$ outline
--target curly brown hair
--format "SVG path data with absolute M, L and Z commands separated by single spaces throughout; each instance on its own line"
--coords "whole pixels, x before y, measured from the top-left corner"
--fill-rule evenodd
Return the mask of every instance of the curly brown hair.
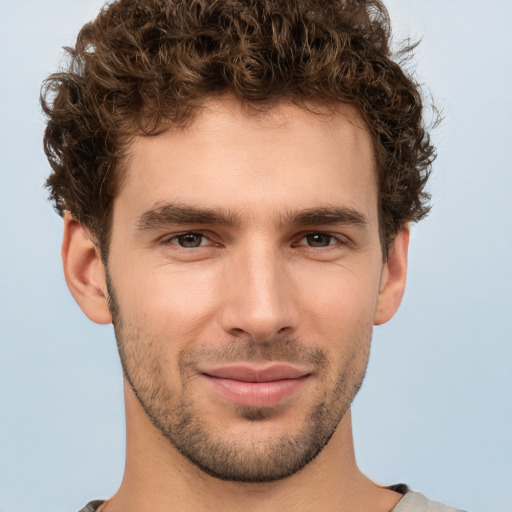
M 405 224 L 421 219 L 428 211 L 429 196 L 424 189 L 436 154 L 422 119 L 423 108 L 419 86 L 393 58 L 388 12 L 380 0 L 118 0 L 104 7 L 95 21 L 85 24 L 78 36 L 75 48 L 66 48 L 69 58 L 68 68 L 51 75 L 43 84 L 41 102 L 48 121 L 44 139 L 45 151 L 53 170 L 46 183 L 56 210 L 61 214 L 68 211 L 97 237 L 105 259 L 110 236 L 112 203 L 122 175 L 122 155 L 131 136 L 157 134 L 171 125 L 188 123 L 205 98 L 230 93 L 245 102 L 267 109 L 278 101 L 287 100 L 306 108 L 307 102 L 347 103 L 356 107 L 372 135 L 378 170 L 380 235 L 385 259 L 390 241 Z

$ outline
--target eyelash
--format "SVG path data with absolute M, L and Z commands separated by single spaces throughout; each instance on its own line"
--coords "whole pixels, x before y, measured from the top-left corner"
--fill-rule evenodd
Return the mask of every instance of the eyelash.
M 333 250 L 342 245 L 342 246 L 347 245 L 348 242 L 346 238 L 339 235 L 335 235 L 331 233 L 318 231 L 313 231 L 311 232 L 305 233 L 297 240 L 299 241 L 292 244 L 294 248 L 302 246 L 311 249 Z M 205 246 L 202 243 L 204 239 L 212 241 L 208 236 L 203 233 L 194 231 L 187 231 L 170 236 L 163 239 L 162 243 L 166 245 L 170 244 L 172 245 L 176 245 L 180 250 L 189 251 L 193 249 L 200 249 Z M 186 247 L 178 243 L 173 243 L 179 240 L 179 238 L 187 236 L 193 235 L 191 236 L 201 237 L 201 241 L 200 245 L 193 247 Z M 309 237 L 315 237 L 313 236 L 329 237 L 329 243 L 324 246 L 315 246 L 299 243 L 301 242 Z M 219 247 L 222 245 L 214 242 L 213 246 Z
M 327 245 L 321 245 L 317 246 L 307 244 L 295 243 L 294 246 L 304 246 L 308 247 L 312 249 L 321 249 L 325 250 L 329 248 L 333 248 L 339 244 L 344 244 L 345 242 L 338 236 L 334 235 L 330 233 L 320 232 L 312 232 L 303 235 L 300 239 L 299 242 L 306 240 L 313 237 L 326 237 L 329 239 Z M 312 242 L 309 239 L 308 242 Z
M 187 231 L 167 237 L 162 240 L 162 243 L 166 245 L 168 244 L 175 245 L 180 249 L 185 250 L 198 249 L 203 247 L 202 243 L 196 247 L 185 247 L 177 243 L 172 243 L 179 240 L 179 238 L 184 237 L 188 235 L 196 236 L 197 237 L 201 237 L 201 243 L 204 239 L 211 240 L 204 233 L 192 231 Z M 219 246 L 221 244 L 214 244 L 215 246 Z

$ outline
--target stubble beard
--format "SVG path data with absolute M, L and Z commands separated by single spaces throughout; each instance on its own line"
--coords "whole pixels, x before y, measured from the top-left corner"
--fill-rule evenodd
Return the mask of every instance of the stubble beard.
M 266 343 L 253 343 L 249 340 L 236 340 L 227 347 L 213 349 L 204 344 L 180 354 L 179 363 L 182 389 L 169 389 L 164 376 L 167 370 L 162 366 L 156 341 L 142 335 L 138 329 L 126 323 L 122 317 L 111 283 L 108 282 L 109 300 L 118 348 L 125 378 L 154 427 L 185 457 L 204 472 L 221 480 L 251 483 L 273 482 L 290 476 L 301 470 L 317 456 L 328 443 L 361 386 L 368 362 L 371 330 L 364 329 L 350 342 L 353 349 L 338 370 L 334 383 L 328 383 L 330 363 L 324 351 L 291 338 L 277 338 Z M 226 362 L 262 362 L 275 361 L 313 365 L 318 371 L 318 379 L 326 383 L 326 388 L 306 416 L 302 427 L 297 431 L 260 439 L 241 438 L 213 430 L 207 420 L 208 410 L 198 410 L 194 403 L 186 372 L 196 363 L 210 360 Z M 248 423 L 256 424 L 271 420 L 276 413 L 274 408 L 238 407 L 236 411 L 238 417 Z

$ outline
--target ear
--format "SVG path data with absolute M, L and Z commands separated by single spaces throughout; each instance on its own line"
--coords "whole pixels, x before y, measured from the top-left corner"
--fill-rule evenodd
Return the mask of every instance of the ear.
M 105 268 L 101 260 L 99 248 L 95 245 L 90 234 L 70 213 L 66 212 L 64 219 L 64 228 L 63 241 L 61 250 L 65 280 L 72 295 L 79 306 L 88 318 L 94 322 L 101 324 L 110 324 L 112 320 L 108 304 L 108 297 Z
M 410 231 L 407 225 L 397 234 L 390 246 L 388 259 L 383 268 L 380 286 L 380 292 L 377 301 L 377 305 L 374 318 L 374 325 L 379 325 L 388 322 L 394 315 L 397 311 L 402 300 L 405 288 L 407 273 L 407 260 Z

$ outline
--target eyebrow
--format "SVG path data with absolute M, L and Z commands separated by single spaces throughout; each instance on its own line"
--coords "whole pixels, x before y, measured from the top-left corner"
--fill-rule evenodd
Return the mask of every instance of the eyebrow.
M 142 231 L 155 229 L 172 224 L 214 224 L 231 226 L 239 223 L 235 215 L 225 210 L 214 208 L 207 208 L 170 203 L 155 208 L 145 212 L 141 215 L 137 223 L 137 228 Z
M 209 208 L 173 203 L 169 203 L 144 212 L 137 222 L 137 229 L 141 231 L 155 230 L 172 224 L 187 225 L 214 225 L 237 226 L 241 225 L 241 216 L 221 208 Z M 332 225 L 339 224 L 364 226 L 369 225 L 369 220 L 365 215 L 353 208 L 346 207 L 322 206 L 296 210 L 279 215 L 277 224 L 281 227 L 287 226 Z
M 280 218 L 280 225 L 295 225 L 299 226 L 306 225 L 332 225 L 336 224 L 355 225 L 365 226 L 370 224 L 369 220 L 364 214 L 353 208 L 349 207 L 342 207 L 324 206 L 322 207 L 314 207 L 303 209 L 286 214 Z

